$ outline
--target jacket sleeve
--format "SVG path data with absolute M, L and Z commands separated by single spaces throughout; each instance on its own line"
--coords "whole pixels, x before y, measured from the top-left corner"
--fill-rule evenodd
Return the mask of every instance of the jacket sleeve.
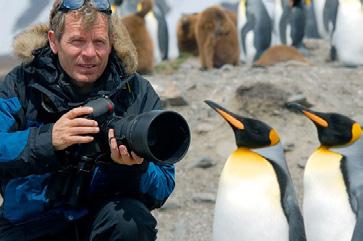
M 174 189 L 175 183 L 175 169 L 174 165 L 167 164 L 155 163 L 145 160 L 143 164 L 130 166 L 116 164 L 114 163 L 96 168 L 91 184 L 91 190 L 98 193 L 102 190 L 109 192 L 118 192 L 125 195 L 133 195 L 139 197 L 151 209 L 160 207 L 167 199 Z M 152 87 L 151 84 L 138 75 L 135 76 L 131 83 L 133 90 L 137 97 L 128 109 L 127 114 L 137 114 L 156 109 L 161 109 L 160 99 Z
M 145 172 L 141 175 L 139 188 L 148 206 L 152 208 L 156 208 L 161 207 L 170 195 L 174 189 L 175 185 L 175 166 L 170 164 L 166 164 L 150 162 Z M 161 102 L 159 97 L 149 82 L 143 79 L 140 80 L 145 82 L 145 94 L 142 103 L 144 104 L 140 106 L 140 112 L 146 112 L 152 110 L 158 109 L 162 109 Z M 139 78 L 143 78 L 140 75 Z
M 16 68 L 8 74 L 0 85 L 0 178 L 5 179 L 33 174 L 40 174 L 46 172 L 50 165 L 57 163 L 57 159 L 51 141 L 51 134 L 52 124 L 41 125 L 32 120 L 26 118 L 27 108 L 27 102 L 26 97 L 24 72 L 20 66 Z

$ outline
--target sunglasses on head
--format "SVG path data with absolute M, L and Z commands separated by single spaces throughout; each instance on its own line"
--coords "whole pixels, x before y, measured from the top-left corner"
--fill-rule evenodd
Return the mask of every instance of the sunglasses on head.
M 57 11 L 61 11 L 66 12 L 71 10 L 75 10 L 80 8 L 84 5 L 87 0 L 63 0 Z M 109 15 L 112 13 L 111 6 L 109 0 L 89 0 L 90 4 L 96 9 L 101 12 L 105 13 Z

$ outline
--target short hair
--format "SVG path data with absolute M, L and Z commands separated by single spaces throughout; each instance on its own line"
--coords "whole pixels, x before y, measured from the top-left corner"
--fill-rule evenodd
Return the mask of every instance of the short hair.
M 76 12 L 81 19 L 83 27 L 87 30 L 94 25 L 97 19 L 97 13 L 103 14 L 107 18 L 108 24 L 108 34 L 111 42 L 111 38 L 113 31 L 113 27 L 111 19 L 111 15 L 105 14 L 107 13 L 100 12 L 96 9 L 90 4 L 89 0 L 86 0 L 85 4 L 81 8 L 74 10 L 70 10 L 69 12 Z M 65 19 L 66 15 L 68 12 L 58 11 L 59 7 L 63 0 L 55 0 L 52 8 L 50 12 L 49 21 L 50 29 L 54 31 L 57 40 L 60 41 L 64 31 Z

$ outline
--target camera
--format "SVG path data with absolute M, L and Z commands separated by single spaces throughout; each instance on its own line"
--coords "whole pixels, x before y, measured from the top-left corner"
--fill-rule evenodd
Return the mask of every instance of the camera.
M 107 136 L 110 128 L 115 129 L 115 137 L 118 145 L 122 144 L 126 146 L 129 151 L 133 151 L 138 155 L 149 161 L 156 162 L 174 164 L 183 158 L 189 148 L 190 142 L 190 132 L 189 127 L 186 121 L 181 115 L 174 111 L 158 110 L 154 110 L 136 115 L 132 116 L 122 117 L 115 115 L 113 103 L 110 99 L 102 97 L 89 101 L 85 105 L 93 108 L 93 113 L 85 117 L 98 121 L 102 136 Z
M 100 132 L 92 143 L 76 145 L 73 153 L 78 161 L 75 163 L 71 161 L 75 168 L 66 169 L 71 172 L 63 171 L 58 173 L 61 179 L 65 176 L 69 183 L 73 183 L 72 185 L 68 185 L 64 192 L 66 199 L 66 203 L 72 207 L 77 207 L 80 203 L 84 202 L 87 186 L 90 180 L 90 175 L 95 163 L 99 158 L 105 154 L 102 147 L 109 149 L 108 144 L 108 130 L 112 128 L 115 132 L 115 137 L 118 145 L 124 144 L 129 151 L 133 151 L 138 155 L 152 162 L 173 164 L 181 160 L 188 150 L 190 143 L 190 131 L 186 120 L 179 114 L 172 111 L 154 110 L 137 115 L 132 116 L 122 117 L 115 115 L 113 102 L 110 99 L 102 97 L 88 101 L 85 105 L 93 108 L 93 113 L 89 115 L 85 116 L 85 118 L 93 119 L 97 121 L 100 128 Z

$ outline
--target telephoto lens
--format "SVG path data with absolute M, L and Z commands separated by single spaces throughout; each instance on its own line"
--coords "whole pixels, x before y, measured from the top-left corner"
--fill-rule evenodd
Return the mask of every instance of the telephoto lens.
M 106 136 L 110 128 L 115 129 L 115 137 L 119 145 L 123 144 L 127 147 L 129 151 L 133 151 L 138 155 L 149 161 L 173 164 L 181 160 L 187 152 L 190 144 L 190 130 L 186 121 L 179 113 L 172 111 L 158 110 L 154 110 L 133 116 L 123 117 L 118 116 L 113 113 L 113 104 L 111 100 L 103 97 L 88 102 L 85 106 L 89 106 L 94 109 L 93 113 L 86 117 L 98 120 L 101 131 Z

